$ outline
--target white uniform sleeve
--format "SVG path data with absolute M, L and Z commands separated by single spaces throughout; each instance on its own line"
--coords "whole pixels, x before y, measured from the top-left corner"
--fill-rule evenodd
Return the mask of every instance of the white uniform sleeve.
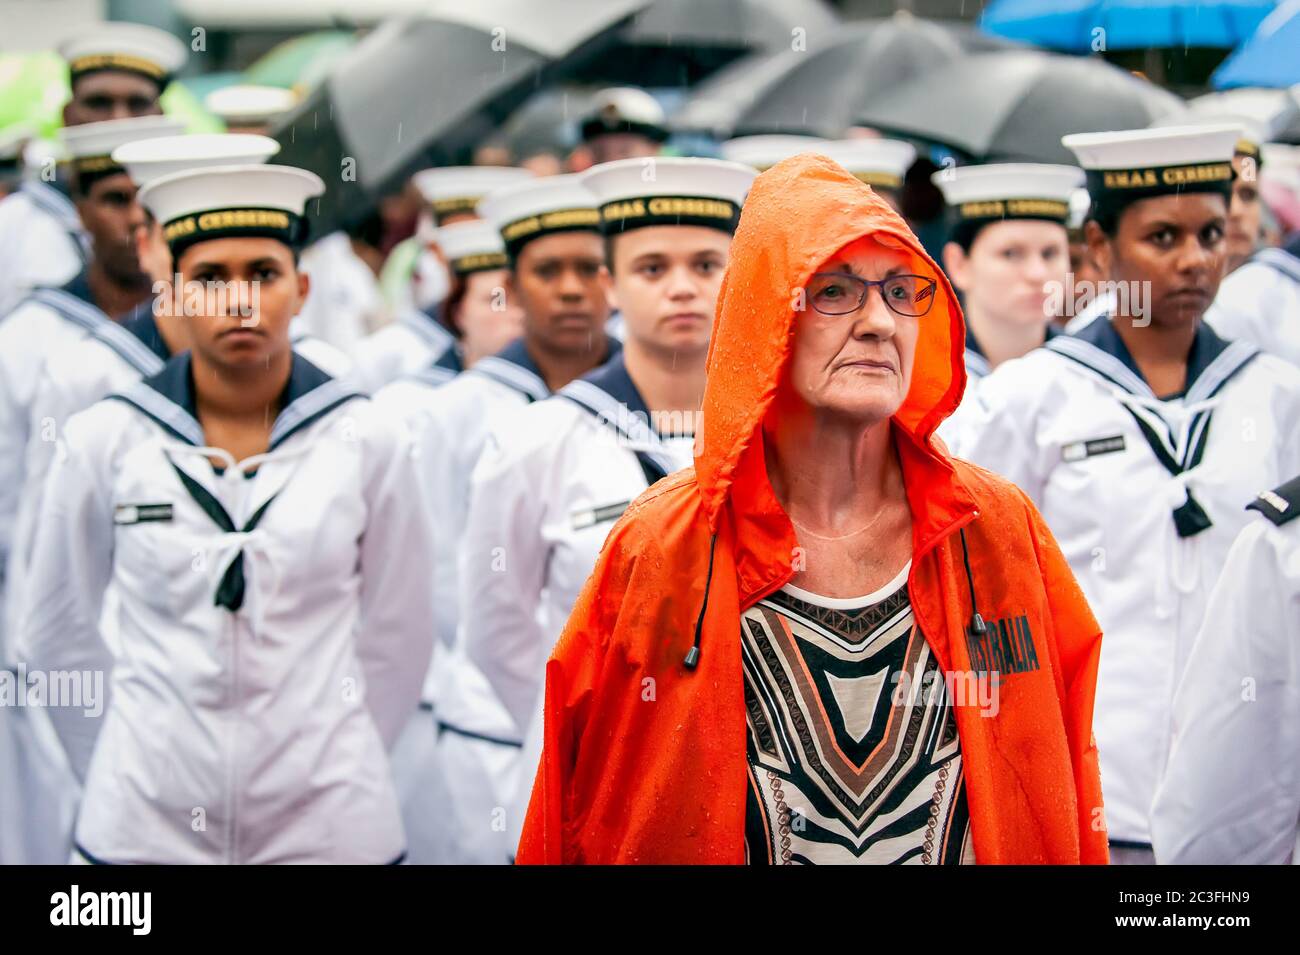
M 545 513 L 545 475 L 539 473 L 537 456 L 513 454 L 499 433 L 492 436 L 472 475 L 467 522 L 459 564 L 460 605 L 468 610 L 460 622 L 458 634 L 469 660 L 479 668 L 521 732 L 528 726 L 542 682 L 550 641 L 544 641 L 537 618 L 546 573 L 548 547 L 540 532 Z
M 1042 392 L 1047 386 L 1038 369 L 1026 365 L 1027 359 L 1021 358 L 1006 363 L 980 381 L 978 387 L 962 401 L 960 418 L 948 432 L 951 441 L 950 450 L 953 455 L 991 470 L 1018 485 L 1038 507 L 1042 507 L 1044 490 L 1054 462 L 1054 449 L 1043 445 L 1037 438 L 1037 411 L 1044 399 Z
M 1300 550 L 1293 530 L 1289 545 L 1272 525 L 1260 518 L 1246 527 L 1232 547 L 1175 696 L 1173 741 L 1169 760 L 1150 813 L 1156 861 L 1163 864 L 1284 863 L 1293 855 L 1300 816 L 1300 642 Z
M 367 461 L 367 522 L 361 544 L 361 591 L 356 650 L 365 676 L 367 703 L 386 746 L 391 748 L 419 702 L 421 688 L 431 659 L 433 642 L 433 602 L 426 572 L 433 555 L 429 518 L 423 504 L 408 439 L 385 426 L 385 439 L 374 443 L 372 459 Z
M 454 644 L 458 617 L 457 560 L 465 516 L 465 486 L 472 463 L 462 463 L 461 446 L 452 430 L 453 417 L 443 407 L 432 414 L 418 414 L 410 423 L 415 446 L 416 464 L 419 475 L 420 492 L 433 527 L 432 585 L 435 610 L 436 635 L 448 648 Z
M 40 529 L 21 591 L 13 596 L 19 601 L 15 653 L 33 671 L 43 671 L 51 682 L 57 673 L 83 673 L 102 680 L 104 698 L 97 714 L 89 715 L 83 706 L 50 706 L 50 718 L 78 778 L 84 780 L 100 725 L 99 715 L 107 710 L 113 657 L 99 631 L 103 596 L 112 575 L 114 529 L 109 475 L 101 473 L 75 443 L 60 442 L 45 486 L 39 518 Z

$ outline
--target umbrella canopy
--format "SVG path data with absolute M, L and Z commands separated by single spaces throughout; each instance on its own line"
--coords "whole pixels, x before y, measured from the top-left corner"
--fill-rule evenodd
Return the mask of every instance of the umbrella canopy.
M 1061 136 L 1071 133 L 1141 128 L 1187 111 L 1181 98 L 1099 59 L 1086 59 L 1035 51 L 979 53 L 954 61 L 880 97 L 859 115 L 860 123 L 950 146 L 983 161 L 1018 161 L 1074 164 L 1074 155 L 1059 143 Z
M 1018 44 L 984 35 L 964 24 L 942 24 L 901 14 L 886 19 L 866 20 L 843 25 L 806 52 L 786 50 L 752 55 L 706 80 L 672 119 L 675 129 L 704 130 L 720 136 L 772 133 L 793 133 L 835 138 L 842 135 L 872 98 L 891 86 L 910 82 L 930 70 L 977 50 L 1018 48 Z
M 274 134 L 283 147 L 276 161 L 313 170 L 326 182 L 326 191 L 313 213 L 318 234 L 337 228 L 372 205 L 377 194 L 397 185 L 416 168 L 463 161 L 471 149 L 494 131 L 531 92 L 558 76 L 557 64 L 577 61 L 644 4 L 635 0 L 550 0 L 544 5 L 525 0 L 495 0 L 474 5 L 435 4 L 435 16 L 394 20 L 382 24 L 344 57 L 330 77 L 282 122 Z
M 826 0 L 649 0 L 600 56 L 588 61 L 576 75 L 584 81 L 629 84 L 645 87 L 690 86 L 753 50 L 791 50 L 796 44 L 811 47 L 822 39 L 832 36 L 840 21 Z
M 1212 85 L 1217 89 L 1223 90 L 1240 87 L 1289 87 L 1300 83 L 1300 0 L 1288 0 L 1262 22 L 1255 33 L 1216 70 L 1212 77 Z
M 994 0 L 980 17 L 980 26 L 990 33 L 1056 50 L 1078 53 L 1158 47 L 1206 47 L 1231 49 L 1249 37 L 1276 5 L 1277 0 Z M 1104 46 L 1097 47 L 1098 39 L 1104 39 Z

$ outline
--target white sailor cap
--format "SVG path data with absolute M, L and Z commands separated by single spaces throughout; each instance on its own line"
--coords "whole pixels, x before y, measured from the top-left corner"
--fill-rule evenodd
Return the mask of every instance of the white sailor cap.
M 256 126 L 266 124 L 286 113 L 295 106 L 300 97 L 292 90 L 274 86 L 237 84 L 212 91 L 204 99 L 204 107 L 229 126 Z
M 308 200 L 324 193 L 324 182 L 313 173 L 290 166 L 261 164 L 240 164 L 205 168 L 175 173 L 152 181 L 140 191 L 140 201 L 163 226 L 164 237 L 177 259 L 187 246 L 208 240 L 239 236 L 271 237 L 294 247 L 301 246 L 306 238 L 305 208 Z
M 1088 188 L 1096 209 L 1114 211 L 1135 200 L 1164 195 L 1197 192 L 1216 192 L 1228 197 L 1233 177 L 1232 159 L 1237 142 L 1243 137 L 1241 123 L 1186 125 L 1136 130 L 1073 134 L 1062 137 L 1062 144 L 1074 152 L 1086 173 Z
M 500 233 L 493 223 L 479 219 L 458 222 L 436 229 L 435 241 L 446 257 L 451 270 L 460 275 L 505 268 L 508 266 L 504 243 Z
M 1032 219 L 1047 220 L 1066 225 L 1069 219 L 1073 195 L 1084 183 L 1084 172 L 1075 166 L 1047 164 L 1009 163 L 965 166 L 940 170 L 932 175 L 931 180 L 942 192 L 958 223 L 986 224 L 1007 219 Z
M 1091 206 L 1091 198 L 1086 187 L 1081 186 L 1072 191 L 1069 203 L 1069 217 L 1067 223 L 1068 229 L 1074 234 L 1079 234 L 1080 239 L 1082 229 L 1086 221 L 1088 212 Z
M 615 235 L 640 227 L 662 225 L 706 226 L 734 234 L 744 199 L 757 173 L 752 167 L 733 162 L 705 158 L 644 157 L 618 160 L 593 166 L 580 176 L 581 183 L 596 197 L 605 234 Z
M 904 175 L 916 159 L 916 148 L 909 143 L 898 140 L 865 137 L 852 139 L 830 141 L 818 147 L 816 151 L 834 161 L 861 181 L 873 187 L 895 190 L 902 189 Z
M 187 54 L 185 45 L 171 33 L 145 25 L 114 21 L 96 23 L 63 42 L 57 50 L 67 63 L 73 81 L 83 74 L 103 70 L 127 71 L 144 75 L 164 87 L 172 76 L 184 65 Z
M 479 215 L 497 227 L 504 241 L 508 256 L 513 261 L 527 242 L 553 233 L 583 230 L 601 232 L 601 221 L 595 198 L 581 183 L 578 175 L 561 175 L 535 179 L 506 186 L 487 195 L 476 207 Z
M 599 91 L 593 99 L 591 110 L 580 124 L 580 136 L 585 142 L 603 134 L 628 133 L 644 136 L 657 142 L 662 142 L 668 138 L 664 109 L 653 96 L 641 89 L 633 87 L 615 87 Z
M 830 141 L 812 136 L 792 135 L 755 135 L 734 138 L 723 142 L 719 148 L 724 159 L 749 165 L 761 172 L 792 156 L 806 152 L 820 153 Z
M 1261 157 L 1261 146 L 1270 139 L 1268 126 L 1259 120 L 1248 116 L 1221 112 L 1213 112 L 1205 107 L 1186 114 L 1159 120 L 1152 124 L 1152 129 L 1161 129 L 1176 126 L 1191 128 L 1207 128 L 1213 126 L 1236 126 L 1240 128 L 1240 135 L 1234 145 L 1234 155 L 1251 157 L 1258 162 Z
M 98 122 L 63 128 L 60 132 L 62 142 L 79 179 L 80 187 L 83 191 L 91 180 L 123 171 L 122 166 L 112 158 L 113 151 L 129 142 L 175 136 L 183 132 L 184 123 L 170 117 L 151 115 Z
M 214 166 L 262 163 L 279 152 L 281 146 L 272 138 L 253 134 L 193 134 L 132 141 L 113 150 L 112 160 L 124 168 L 137 186 L 143 186 L 158 179 L 175 173 Z
M 424 169 L 414 174 L 412 180 L 433 211 L 435 220 L 441 222 L 449 216 L 463 214 L 474 214 L 480 200 L 493 191 L 534 178 L 533 173 L 523 168 L 503 166 L 461 166 Z

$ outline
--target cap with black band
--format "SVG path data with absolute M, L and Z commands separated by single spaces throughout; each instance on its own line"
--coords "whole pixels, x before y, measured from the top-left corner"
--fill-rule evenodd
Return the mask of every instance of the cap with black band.
M 1073 166 L 1047 164 L 1014 163 L 967 166 L 940 170 L 930 177 L 943 194 L 952 218 L 951 239 L 968 248 L 978 231 L 990 224 L 1010 220 L 1035 220 L 1055 223 L 1065 228 L 1069 224 L 1073 194 L 1084 182 L 1084 172 Z
M 899 140 L 864 137 L 828 142 L 818 147 L 816 151 L 830 158 L 861 181 L 874 188 L 897 192 L 902 188 L 905 175 L 916 159 L 916 149 L 909 143 Z
M 593 195 L 582 186 L 577 175 L 561 175 L 527 181 L 503 188 L 488 195 L 477 205 L 479 215 L 496 226 L 502 237 L 508 258 L 513 265 L 524 246 L 537 239 L 564 232 L 585 231 L 601 234 L 601 217 Z
M 594 98 L 592 109 L 579 124 L 582 141 L 589 141 L 601 135 L 620 134 L 640 135 L 655 142 L 664 142 L 669 136 L 663 109 L 655 98 L 643 90 L 632 87 L 617 87 L 600 91 Z
M 517 167 L 495 166 L 432 167 L 413 174 L 412 181 L 432 210 L 435 222 L 440 226 L 445 224 L 448 218 L 458 215 L 476 215 L 477 204 L 487 195 L 499 189 L 535 178 L 530 171 Z
M 1234 174 L 1232 160 L 1242 133 L 1240 123 L 1184 126 L 1066 135 L 1061 143 L 1074 152 L 1085 171 L 1087 187 L 1093 203 L 1089 216 L 1094 219 L 1115 214 L 1134 201 L 1162 196 L 1196 193 L 1214 193 L 1230 199 Z
M 68 64 L 71 80 L 74 84 L 83 75 L 108 70 L 133 73 L 148 78 L 164 90 L 172 77 L 185 63 L 187 52 L 185 45 L 173 35 L 165 31 L 140 24 L 110 21 L 95 24 L 84 32 L 66 40 L 58 47 L 58 52 Z
M 464 276 L 480 272 L 508 268 L 508 263 L 503 240 L 495 225 L 486 221 L 477 219 L 454 223 L 438 229 L 435 235 L 436 242 L 447 259 L 449 267 L 456 275 Z
M 140 191 L 140 201 L 163 226 L 163 236 L 176 260 L 191 246 L 205 241 L 236 237 L 271 238 L 297 250 L 307 239 L 306 203 L 324 192 L 324 183 L 314 173 L 283 165 L 245 164 L 205 168 L 176 173 L 154 180 Z
M 806 152 L 821 153 L 831 141 L 811 136 L 778 134 L 737 137 L 723 142 L 718 149 L 723 159 L 748 165 L 761 172 L 792 156 Z
M 143 116 L 64 127 L 59 133 L 76 178 L 77 188 L 84 194 L 96 180 L 124 172 L 123 166 L 113 158 L 114 151 L 128 143 L 177 135 L 183 131 L 185 125 L 177 120 L 163 116 Z
M 594 196 L 598 204 L 603 232 L 607 235 L 617 235 L 638 228 L 652 226 L 703 226 L 734 234 L 744 199 L 757 172 L 751 167 L 729 161 L 700 158 L 647 157 L 619 160 L 594 166 L 581 175 L 581 182 Z

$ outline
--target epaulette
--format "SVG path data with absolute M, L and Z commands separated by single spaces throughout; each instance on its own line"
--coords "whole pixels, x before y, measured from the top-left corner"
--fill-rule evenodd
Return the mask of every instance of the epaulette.
M 1273 523 L 1280 526 L 1300 515 L 1300 477 L 1296 477 L 1274 489 L 1262 492 L 1247 506 L 1247 510 L 1257 510 Z

